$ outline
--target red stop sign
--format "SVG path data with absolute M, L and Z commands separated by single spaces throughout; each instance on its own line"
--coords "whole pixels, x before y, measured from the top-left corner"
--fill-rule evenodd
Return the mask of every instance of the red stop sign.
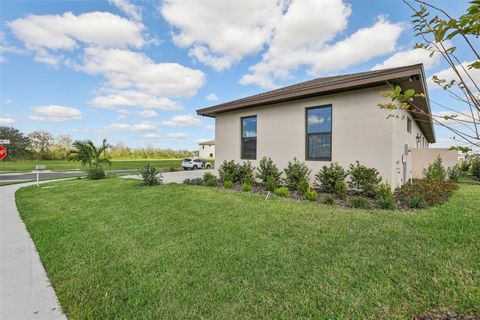
M 4 159 L 7 155 L 7 149 L 4 147 L 0 145 L 0 160 Z

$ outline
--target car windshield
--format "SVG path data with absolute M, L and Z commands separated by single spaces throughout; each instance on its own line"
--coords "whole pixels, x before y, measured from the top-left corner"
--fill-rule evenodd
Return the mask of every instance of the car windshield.
M 190 162 L 192 160 L 188 158 L 183 160 L 186 162 Z

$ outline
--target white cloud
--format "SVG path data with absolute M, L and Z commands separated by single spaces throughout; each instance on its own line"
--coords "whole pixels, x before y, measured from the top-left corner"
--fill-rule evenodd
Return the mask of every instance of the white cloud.
M 108 79 L 107 85 L 111 88 L 127 90 L 134 89 L 146 93 L 166 97 L 179 96 L 191 96 L 195 94 L 199 88 L 203 86 L 205 79 L 203 72 L 185 67 L 177 63 L 156 63 L 152 60 L 142 53 L 119 49 L 92 48 L 85 49 L 85 53 L 83 65 L 78 68 L 88 73 L 102 75 Z
M 65 121 L 82 119 L 82 112 L 78 109 L 70 107 L 55 105 L 49 105 L 47 106 L 37 106 L 32 108 L 32 113 L 29 117 L 30 119 L 38 121 L 42 121 L 63 122 Z
M 175 28 L 173 35 L 173 41 L 178 47 L 190 48 L 189 53 L 193 57 L 217 70 L 222 70 L 228 68 L 234 63 L 246 56 L 260 51 L 268 40 L 275 25 L 281 15 L 284 4 L 283 1 L 167 1 L 161 5 L 160 10 L 165 20 Z
M 131 3 L 127 0 L 108 0 L 109 3 L 114 5 L 124 12 L 127 16 L 136 21 L 141 21 L 142 17 L 140 10 L 138 7 Z
M 177 103 L 169 99 L 155 96 L 137 91 L 132 90 L 128 91 L 118 91 L 114 93 L 96 97 L 88 102 L 94 107 L 110 109 L 115 109 L 123 107 L 137 107 L 147 109 L 174 110 L 180 110 L 181 106 Z
M 168 138 L 174 140 L 184 140 L 188 137 L 185 133 L 179 132 L 177 133 L 172 133 L 168 134 Z
M 310 115 L 308 118 L 308 124 L 313 124 L 311 125 L 318 124 L 323 124 L 325 122 L 325 118 L 323 117 L 319 117 L 315 115 Z
M 460 81 L 452 68 L 448 68 L 442 70 L 438 72 L 433 72 L 433 75 L 436 75 L 439 79 L 443 79 L 448 82 L 454 79 Z M 469 62 L 462 62 L 463 67 L 467 70 L 470 76 L 473 80 L 478 86 L 480 83 L 480 69 L 471 69 L 469 70 L 467 66 L 473 62 L 471 61 Z M 456 64 L 457 68 L 462 77 L 466 82 L 469 86 L 471 90 L 475 90 L 470 79 L 469 79 L 467 75 L 460 65 Z M 429 89 L 441 88 L 436 84 L 432 81 L 431 77 L 429 77 L 428 82 Z
M 136 114 L 142 117 L 148 118 L 157 116 L 158 114 L 154 110 L 150 110 L 144 109 L 146 110 L 143 110 L 136 112 Z
M 281 80 L 286 79 L 290 76 L 290 72 L 303 65 L 307 67 L 307 71 L 314 76 L 343 70 L 349 67 L 388 53 L 394 50 L 398 39 L 403 29 L 402 25 L 389 22 L 385 17 L 379 17 L 372 27 L 358 29 L 355 33 L 333 44 L 326 44 L 325 41 L 329 39 L 329 34 L 325 34 L 316 40 L 306 37 L 304 42 L 296 42 L 292 47 L 288 48 L 288 41 L 281 41 L 280 50 L 275 47 L 275 36 L 268 51 L 264 54 L 261 62 L 251 67 L 248 74 L 243 76 L 240 81 L 241 84 L 254 84 L 264 87 L 270 88 L 275 86 L 275 80 Z M 318 12 L 317 19 L 321 20 L 324 15 L 342 16 L 345 25 L 349 12 L 349 7 L 344 7 L 339 13 L 333 14 L 331 10 L 310 10 L 311 13 Z M 343 24 L 337 24 L 337 29 L 330 29 L 330 38 L 342 30 Z M 319 26 L 314 30 L 323 28 Z M 285 20 L 289 13 L 287 12 Z
M 215 126 L 213 125 L 207 125 L 204 127 L 208 130 L 215 130 Z
M 105 126 L 105 130 L 109 132 L 141 132 L 156 131 L 156 127 L 153 124 L 145 122 L 145 123 L 128 124 L 124 123 L 115 123 Z
M 27 54 L 26 50 L 18 48 L 9 44 L 8 43 L 5 38 L 5 35 L 3 31 L 0 31 L 0 63 L 1 63 L 7 60 L 6 59 L 4 55 L 6 53 Z
M 171 119 L 167 121 L 163 121 L 162 123 L 163 125 L 181 127 L 191 126 L 195 126 L 201 124 L 201 120 L 196 117 L 192 115 L 178 115 L 180 116 L 175 116 Z
M 215 101 L 219 100 L 218 96 L 214 93 L 212 93 L 210 94 L 206 97 L 207 102 L 208 101 Z
M 162 139 L 163 137 L 158 133 L 146 133 L 144 137 L 148 139 Z
M 371 70 L 376 70 L 403 66 L 421 63 L 423 63 L 426 69 L 432 68 L 438 65 L 440 61 L 440 54 L 435 54 L 429 58 L 430 52 L 424 49 L 418 48 L 420 49 L 413 49 L 404 51 L 400 51 L 396 53 L 382 63 L 375 65 Z
M 13 103 L 13 100 L 11 99 L 6 99 L 1 102 L 5 105 Z
M 0 125 L 10 125 L 14 123 L 16 121 L 12 118 L 6 117 L 0 117 Z

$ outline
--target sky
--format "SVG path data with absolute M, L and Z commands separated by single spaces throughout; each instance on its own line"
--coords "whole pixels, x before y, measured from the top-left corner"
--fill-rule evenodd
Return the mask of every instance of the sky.
M 314 1 L 137 1 L 119 0 L 97 1 L 2 1 L 0 33 L 0 125 L 13 126 L 26 133 L 36 130 L 46 130 L 55 135 L 68 134 L 75 139 L 91 139 L 98 142 L 105 138 L 112 144 L 121 143 L 133 147 L 151 146 L 165 148 L 196 150 L 198 142 L 214 138 L 214 119 L 196 116 L 196 109 L 221 103 L 313 78 L 420 63 L 424 63 L 428 79 L 434 74 L 449 76 L 446 65 L 439 56 L 429 57 L 426 51 L 413 48 L 416 41 L 410 20 L 411 10 L 401 1 L 318 0 Z M 429 81 L 429 92 L 431 100 L 461 111 L 466 109 Z M 468 5 L 467 1 L 453 0 L 435 1 L 455 17 L 462 14 Z M 437 147 L 459 144 L 447 130 L 436 127 Z M 472 56 L 459 45 L 458 54 L 462 62 L 472 61 Z M 446 111 L 436 104 L 430 103 L 434 112 Z M 480 74 L 476 72 L 475 76 L 480 82 Z

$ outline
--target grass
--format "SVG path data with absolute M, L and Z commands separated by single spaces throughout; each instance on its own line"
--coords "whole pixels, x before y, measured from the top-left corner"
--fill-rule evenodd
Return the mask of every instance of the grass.
M 65 171 L 79 169 L 87 169 L 78 162 L 49 160 L 45 161 L 27 160 L 7 161 L 3 160 L 0 163 L 0 172 L 13 172 L 30 171 L 35 170 L 35 165 L 46 165 L 47 170 L 58 171 Z M 144 167 L 148 163 L 157 168 L 164 169 L 173 166 L 179 167 L 181 163 L 181 159 L 143 159 L 141 160 L 112 160 L 112 165 L 110 169 L 114 170 L 119 169 L 139 169 Z
M 340 319 L 387 318 L 408 319 L 417 314 L 451 310 L 464 314 L 479 314 L 480 300 L 480 186 L 463 185 L 446 204 L 419 212 L 366 211 L 293 201 L 273 196 L 266 201 L 259 195 L 215 188 L 180 185 L 165 185 L 141 188 L 138 181 L 111 178 L 103 181 L 74 180 L 52 183 L 53 188 L 28 187 L 17 192 L 17 204 L 58 296 L 62 307 L 69 319 L 92 319 L 245 318 L 311 318 Z

